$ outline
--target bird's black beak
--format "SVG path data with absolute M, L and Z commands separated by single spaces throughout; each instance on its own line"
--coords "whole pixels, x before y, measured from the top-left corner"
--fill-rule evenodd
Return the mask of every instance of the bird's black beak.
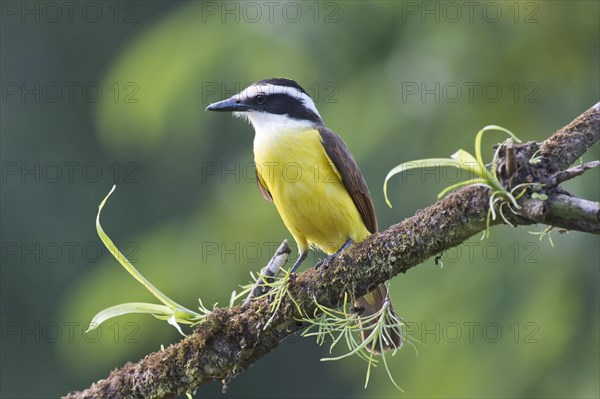
M 233 112 L 238 112 L 249 111 L 250 107 L 242 102 L 242 101 L 234 97 L 214 103 L 210 104 L 206 109 L 206 111 L 213 111 L 226 112 L 224 111 Z

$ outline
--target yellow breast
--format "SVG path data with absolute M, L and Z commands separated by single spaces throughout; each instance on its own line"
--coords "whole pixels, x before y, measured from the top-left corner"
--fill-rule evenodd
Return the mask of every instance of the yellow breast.
M 353 201 L 346 189 L 337 171 L 324 150 L 319 132 L 314 129 L 293 130 L 278 130 L 277 134 L 257 135 L 254 142 L 255 161 L 261 182 L 269 191 L 284 223 L 293 236 L 301 250 L 307 250 L 309 246 L 316 247 L 329 254 L 334 253 L 349 239 L 357 242 L 366 238 L 369 234 Z

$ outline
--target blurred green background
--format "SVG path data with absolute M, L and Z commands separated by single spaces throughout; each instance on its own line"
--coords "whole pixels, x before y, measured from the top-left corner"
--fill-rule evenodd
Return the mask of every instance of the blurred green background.
M 4 1 L 1 5 L 1 155 L 2 159 L 1 228 L 1 394 L 3 398 L 47 398 L 84 388 L 115 368 L 180 339 L 174 328 L 149 316 L 123 317 L 106 322 L 97 333 L 82 334 L 95 312 L 126 301 L 155 301 L 102 248 L 93 226 L 98 204 L 115 182 L 118 186 L 103 214 L 103 227 L 148 278 L 178 302 L 194 308 L 199 296 L 205 304 L 227 305 L 232 290 L 249 281 L 249 271 L 261 269 L 280 240 L 290 237 L 273 206 L 261 199 L 252 177 L 252 129 L 242 120 L 203 111 L 209 103 L 231 95 L 253 81 L 281 75 L 297 80 L 312 95 L 327 125 L 345 138 L 364 174 L 372 192 L 381 230 L 435 201 L 435 195 L 458 177 L 453 171 L 431 171 L 393 178 L 390 189 L 394 209 L 386 208 L 381 188 L 385 175 L 395 164 L 414 159 L 448 156 L 460 147 L 471 151 L 476 131 L 489 123 L 504 126 L 525 140 L 542 140 L 595 103 L 599 97 L 599 2 L 593 1 L 504 2 L 216 2 L 182 1 L 45 3 Z M 495 227 L 489 240 L 476 238 L 444 255 L 442 268 L 431 260 L 390 282 L 396 309 L 409 324 L 411 342 L 390 361 L 393 374 L 406 393 L 397 392 L 381 369 L 376 369 L 364 390 L 365 363 L 358 359 L 319 363 L 328 352 L 310 340 L 293 337 L 233 381 L 223 396 L 219 382 L 200 387 L 195 396 L 224 398 L 305 397 L 312 398 L 599 397 L 599 238 L 579 233 L 551 234 L 555 246 L 528 231 L 542 231 L 543 225 L 524 228 Z M 596 201 L 600 198 L 597 169 L 567 184 L 570 191 Z M 499 134 L 486 140 L 488 160 L 492 144 L 505 138 Z M 583 159 L 599 159 L 598 144 Z

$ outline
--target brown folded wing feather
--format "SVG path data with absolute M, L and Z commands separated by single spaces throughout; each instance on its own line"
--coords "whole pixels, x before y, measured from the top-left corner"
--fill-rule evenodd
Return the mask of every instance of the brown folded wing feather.
M 335 132 L 325 127 L 319 127 L 318 130 L 322 139 L 322 143 L 327 155 L 332 162 L 340 176 L 345 187 L 352 199 L 360 214 L 363 221 L 369 232 L 373 233 L 377 232 L 377 221 L 375 211 L 366 182 L 352 155 L 343 141 Z
M 271 194 L 266 187 L 262 184 L 261 177 L 259 174 L 258 169 L 255 169 L 257 185 L 259 190 L 261 194 L 268 202 L 272 202 L 272 198 Z

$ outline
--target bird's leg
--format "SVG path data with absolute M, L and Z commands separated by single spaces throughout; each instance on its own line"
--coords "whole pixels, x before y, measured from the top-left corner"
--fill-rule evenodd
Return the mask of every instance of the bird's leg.
M 295 272 L 300 265 L 306 258 L 308 254 L 308 251 L 301 251 L 299 255 L 290 272 L 290 274 Z
M 333 254 L 328 256 L 324 259 L 319 261 L 315 266 L 315 268 L 319 268 L 324 265 L 329 263 L 348 247 L 354 243 L 351 239 L 347 239 L 343 245 Z

